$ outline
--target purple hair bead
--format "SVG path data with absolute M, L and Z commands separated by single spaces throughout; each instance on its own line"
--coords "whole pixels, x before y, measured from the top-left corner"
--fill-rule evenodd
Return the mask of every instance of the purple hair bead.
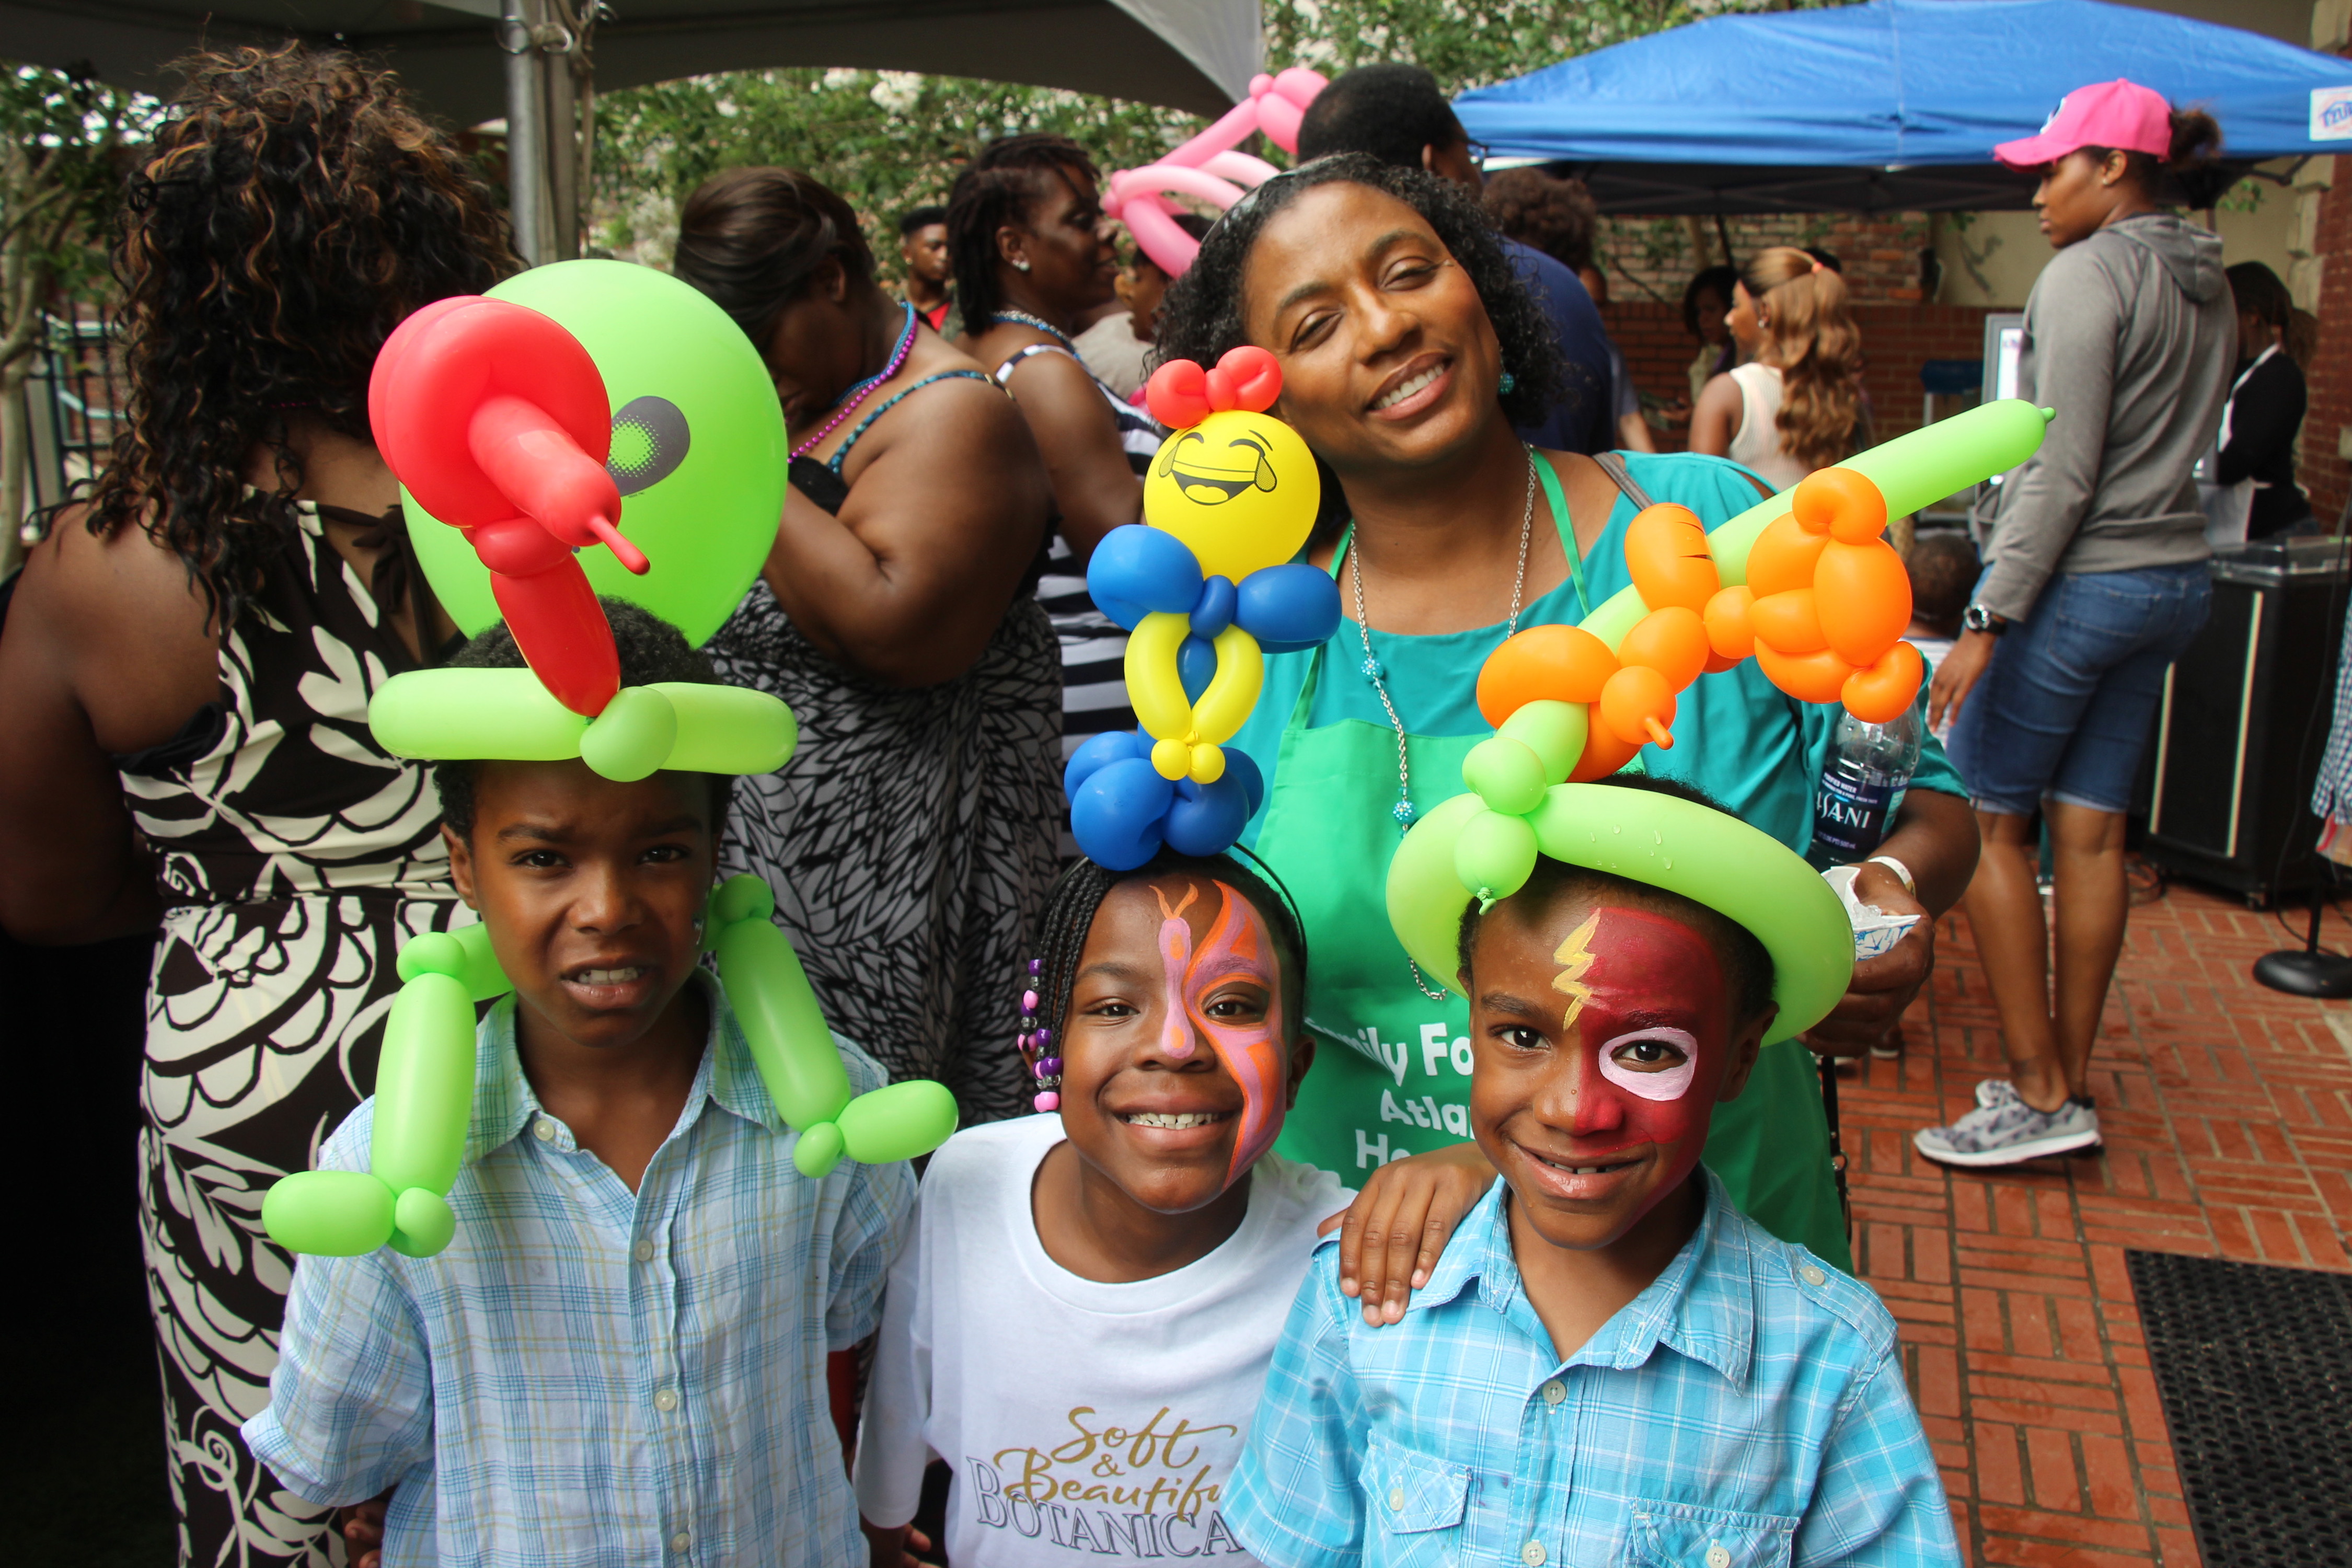
M 1027 972 L 1030 975 L 1034 976 L 1042 973 L 1042 960 L 1034 958 L 1028 961 Z
M 1053 1031 L 1049 1028 L 1041 1028 L 1035 1031 L 1033 1043 L 1041 1048 L 1050 1043 L 1053 1037 Z

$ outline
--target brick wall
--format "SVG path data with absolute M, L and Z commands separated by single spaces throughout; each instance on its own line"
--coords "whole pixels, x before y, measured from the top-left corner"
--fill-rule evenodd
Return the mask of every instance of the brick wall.
M 1722 235 L 1727 232 L 1733 257 L 1743 260 L 1773 245 L 1826 248 L 1838 258 L 1844 280 L 1856 301 L 1919 299 L 1919 251 L 1931 242 L 1927 215 L 1787 214 L 1727 218 L 1721 232 L 1712 218 L 1614 216 L 1604 218 L 1599 245 L 1615 295 L 1623 300 L 1678 303 L 1690 277 L 1701 268 L 1723 261 Z
M 2352 156 L 2335 157 L 2332 183 L 2322 195 L 2313 254 L 2326 258 L 2320 282 L 2318 343 L 2309 375 L 2310 404 L 2304 428 L 2301 478 L 2323 527 L 2331 527 L 2345 507 L 2352 484 L 2352 468 L 2341 455 L 2339 443 L 2352 422 Z
M 1919 365 L 1927 359 L 1979 359 L 1985 310 L 1975 307 L 1922 305 L 1889 300 L 1858 303 L 1853 310 L 1862 335 L 1876 440 L 1883 441 L 1917 427 L 1922 414 Z M 1653 396 L 1667 399 L 1689 396 L 1686 370 L 1698 346 L 1685 330 L 1678 305 L 1619 300 L 1610 310 L 1608 323 L 1637 386 Z M 1658 432 L 1662 447 L 1680 448 L 1682 430 Z M 1947 403 L 1942 412 L 1957 412 L 1958 403 Z

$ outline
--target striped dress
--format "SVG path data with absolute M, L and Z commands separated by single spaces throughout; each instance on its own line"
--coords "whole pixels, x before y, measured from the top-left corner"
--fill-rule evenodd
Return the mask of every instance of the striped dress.
M 1060 645 L 1063 678 L 1061 755 L 1065 760 L 1093 735 L 1111 731 L 1136 729 L 1138 721 L 1128 698 L 1122 671 L 1128 634 L 1095 606 L 1067 542 L 1057 531 L 1052 541 L 1045 569 L 1035 595 L 1049 617 Z M 1142 410 L 1122 400 L 1089 373 L 1112 411 L 1122 449 L 1139 481 L 1167 433 Z M 1075 354 L 1058 345 L 1039 343 L 1022 348 L 997 366 L 993 378 L 1010 393 L 1013 371 L 1031 356 L 1043 353 L 1064 354 L 1084 366 Z M 1066 857 L 1076 854 L 1065 827 L 1063 850 Z

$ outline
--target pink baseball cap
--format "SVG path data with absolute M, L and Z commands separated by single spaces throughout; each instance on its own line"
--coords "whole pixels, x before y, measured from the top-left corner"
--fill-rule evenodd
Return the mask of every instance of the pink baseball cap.
M 2124 79 L 2081 88 L 2066 95 L 2038 135 L 1997 145 L 1992 154 L 2004 164 L 2025 170 L 2049 164 L 2081 148 L 2091 147 L 2145 153 L 2162 160 L 2171 150 L 2171 106 L 2163 95 Z

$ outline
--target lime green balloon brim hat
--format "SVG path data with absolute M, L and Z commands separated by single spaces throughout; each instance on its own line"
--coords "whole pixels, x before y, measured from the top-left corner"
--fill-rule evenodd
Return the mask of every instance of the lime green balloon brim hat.
M 1456 795 L 1424 815 L 1407 834 L 1391 862 L 1387 883 L 1388 917 L 1402 946 L 1423 972 L 1458 990 L 1459 935 L 1464 911 L 1482 895 L 1499 899 L 1524 883 L 1534 853 L 1681 895 L 1717 911 L 1755 935 L 1772 960 L 1777 1014 L 1765 1043 L 1796 1037 L 1828 1015 L 1848 987 L 1854 958 L 1851 924 L 1839 898 L 1805 861 L 1777 840 L 1718 809 L 1674 795 L 1617 786 L 1559 783 L 1524 814 L 1496 813 L 1476 793 Z M 1534 841 L 1525 865 L 1507 887 L 1465 885 L 1464 843 L 1487 832 L 1516 836 L 1516 829 L 1495 825 L 1523 824 Z

